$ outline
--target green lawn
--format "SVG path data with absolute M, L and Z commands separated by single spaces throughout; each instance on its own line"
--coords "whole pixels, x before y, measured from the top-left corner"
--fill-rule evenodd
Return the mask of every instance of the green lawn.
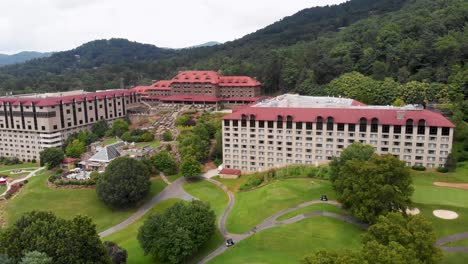
M 107 138 L 107 139 L 103 141 L 103 145 L 107 145 L 115 143 L 122 140 L 119 140 L 121 139 L 114 137 L 110 137 L 112 138 Z
M 226 193 L 222 189 L 216 185 L 210 182 L 203 180 L 196 180 L 189 183 L 185 183 L 183 186 L 184 190 L 195 197 L 205 202 L 208 202 L 215 213 L 217 217 L 217 221 L 226 207 L 228 202 L 228 198 Z M 211 238 L 200 250 L 197 255 L 193 257 L 190 261 L 190 263 L 196 263 L 200 260 L 205 256 L 213 251 L 223 243 L 224 239 L 221 233 L 217 229 L 216 232 Z
M 224 184 L 230 190 L 233 192 L 237 192 L 239 189 L 239 187 L 251 176 L 242 176 L 236 179 L 225 179 L 218 177 L 220 176 L 216 176 L 212 178 Z
M 127 260 L 127 264 L 139 264 L 162 263 L 160 260 L 156 259 L 149 255 L 145 255 L 139 244 L 137 237 L 138 231 L 140 227 L 149 216 L 152 213 L 160 213 L 171 206 L 177 202 L 183 200 L 177 199 L 169 199 L 159 203 L 155 206 L 146 214 L 143 217 L 124 229 L 117 232 L 102 239 L 104 241 L 112 241 L 116 243 L 127 250 L 128 256 Z
M 6 185 L 0 185 L 0 194 L 1 194 L 6 191 L 7 188 Z
M 450 247 L 468 247 L 468 239 L 463 239 L 465 240 L 454 241 L 456 242 L 451 242 L 445 245 L 445 246 Z
M 210 264 L 223 263 L 268 263 L 272 264 L 299 263 L 304 256 L 312 254 L 317 251 L 328 249 L 332 250 L 357 249 L 360 244 L 360 235 L 364 231 L 355 226 L 336 219 L 324 217 L 315 217 L 305 219 L 299 222 L 265 230 L 258 233 L 238 243 L 208 263 Z
M 0 165 L 0 174 L 6 175 L 12 178 L 16 179 L 21 178 L 27 175 L 32 171 L 38 168 L 40 164 L 34 163 L 22 163 L 24 164 L 6 165 Z M 23 169 L 25 172 L 14 174 L 11 171 L 17 169 Z
M 54 212 L 59 216 L 69 219 L 79 214 L 88 216 L 93 219 L 98 231 L 102 231 L 123 221 L 136 211 L 136 208 L 124 210 L 113 210 L 107 207 L 98 200 L 94 189 L 52 189 L 47 187 L 46 183 L 49 173 L 46 172 L 30 179 L 28 184 L 12 199 L 2 205 L 7 221 L 10 223 L 16 220 L 25 212 L 33 210 L 48 210 Z M 148 200 L 159 192 L 165 187 L 165 183 L 161 179 L 152 180 L 151 193 L 146 200 Z
M 155 140 L 151 142 L 140 142 L 135 144 L 136 147 L 141 148 L 145 147 L 146 146 L 150 146 L 154 148 L 158 148 L 161 144 L 160 141 L 156 140 Z
M 468 256 L 467 253 L 459 252 L 444 252 L 444 256 L 441 262 L 439 263 L 444 264 L 466 264 Z
M 226 193 L 222 189 L 216 185 L 210 182 L 203 180 L 194 180 L 196 181 L 184 183 L 183 187 L 185 191 L 197 198 L 201 200 L 209 203 L 211 207 L 215 212 L 218 218 L 219 218 L 222 213 L 226 207 L 228 202 L 228 197 Z
M 333 205 L 324 203 L 322 204 L 315 204 L 311 205 L 292 211 L 277 218 L 277 221 L 280 221 L 285 220 L 304 213 L 316 211 L 323 211 L 336 213 L 346 215 L 350 214 L 349 213 Z
M 319 199 L 322 194 L 327 194 L 329 199 L 335 199 L 335 194 L 332 190 L 330 182 L 313 179 L 288 179 L 275 182 L 251 191 L 235 193 L 236 202 L 227 220 L 227 227 L 230 232 L 235 233 L 243 233 L 248 231 L 273 214 L 287 208 L 295 206 L 303 202 Z

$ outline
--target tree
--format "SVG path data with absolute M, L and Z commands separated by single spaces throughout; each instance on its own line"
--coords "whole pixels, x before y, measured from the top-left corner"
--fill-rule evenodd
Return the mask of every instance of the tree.
M 380 255 L 385 256 L 393 255 L 395 257 L 400 256 L 401 263 L 437 263 L 441 260 L 442 254 L 440 249 L 435 245 L 436 239 L 436 235 L 430 222 L 420 215 L 412 216 L 405 216 L 401 213 L 397 212 L 393 212 L 379 217 L 376 223 L 369 228 L 362 238 L 363 246 L 363 253 L 366 258 L 370 260 Z M 396 254 L 390 254 L 384 251 L 399 252 Z M 388 260 L 386 263 L 395 263 Z M 413 262 L 406 262 L 409 260 L 413 260 Z
M 341 96 L 354 99 L 367 104 L 374 104 L 375 99 L 373 90 L 378 86 L 378 82 L 369 77 L 367 77 L 360 73 L 356 72 L 352 72 L 350 73 L 346 73 L 329 83 L 327 87 L 327 91 L 332 95 L 337 96 Z
M 86 148 L 85 143 L 79 140 L 80 139 L 74 139 L 66 148 L 66 154 L 68 157 L 79 158 L 82 154 L 86 152 Z
M 125 208 L 133 206 L 142 199 L 149 193 L 151 183 L 148 169 L 142 162 L 129 157 L 120 157 L 110 162 L 102 176 L 98 178 L 96 189 L 97 197 L 105 204 L 114 208 Z
M 163 260 L 173 263 L 182 263 L 190 256 L 197 252 L 202 245 L 210 239 L 216 229 L 215 224 L 216 217 L 214 212 L 206 203 L 196 200 L 189 203 L 178 202 L 160 214 L 152 214 L 144 223 L 139 230 L 138 239 L 141 246 L 146 254 L 150 254 Z
M 171 141 L 173 140 L 173 136 L 170 130 L 166 130 L 162 135 L 161 139 L 164 141 Z
M 372 223 L 376 221 L 378 216 L 392 211 L 405 210 L 411 206 L 411 196 L 413 192 L 411 185 L 412 181 L 409 170 L 402 161 L 389 154 L 380 156 L 376 154 L 369 156 L 373 151 L 367 145 L 352 145 L 349 150 L 343 151 L 344 156 L 339 158 L 332 162 L 331 167 L 331 175 L 333 187 L 337 194 L 338 199 L 354 216 L 367 223 Z
M 183 160 L 180 167 L 180 173 L 185 177 L 194 177 L 199 176 L 202 172 L 202 165 L 196 160 L 192 158 L 188 157 Z
M 4 254 L 0 254 L 0 263 L 5 264 L 14 264 L 14 263 L 8 256 Z
M 153 159 L 154 166 L 155 166 L 157 170 L 164 172 L 164 174 L 169 175 L 173 175 L 177 173 L 177 163 L 173 156 L 166 150 L 158 152 L 152 159 Z
M 120 247 L 115 243 L 110 241 L 105 241 L 104 244 L 105 248 L 106 246 L 107 253 L 110 257 L 112 261 L 113 264 L 125 264 L 127 260 L 127 251 L 124 249 Z
M 335 157 L 330 164 L 330 178 L 332 182 L 340 175 L 340 170 L 345 163 L 350 160 L 356 160 L 365 161 L 370 159 L 374 153 L 374 148 L 370 145 L 363 144 L 359 142 L 356 142 L 345 148 L 339 157 Z
M 404 106 L 406 104 L 402 99 L 398 98 L 396 99 L 395 99 L 391 105 L 393 106 L 400 107 Z
M 0 246 L 2 253 L 6 254 L 17 264 L 24 256 L 24 252 L 36 251 L 41 252 L 51 258 L 53 264 L 68 264 L 89 263 L 110 264 L 110 260 L 103 245 L 100 240 L 95 227 L 90 218 L 82 216 L 77 216 L 71 220 L 67 220 L 56 217 L 53 213 L 49 212 L 32 211 L 24 214 L 16 221 L 0 232 Z M 37 253 L 28 256 L 29 260 Z
M 21 260 L 20 264 L 52 264 L 52 258 L 48 256 L 44 253 L 36 251 L 30 251 L 32 252 L 27 252 L 23 258 Z
M 103 120 L 97 121 L 99 122 L 94 123 L 91 129 L 92 133 L 93 133 L 99 138 L 105 137 L 104 136 L 107 130 L 109 130 L 109 127 L 107 122 Z
M 112 123 L 112 127 L 110 131 L 110 133 L 114 136 L 120 137 L 124 133 L 128 131 L 129 129 L 129 123 L 122 119 L 117 119 Z
M 186 157 L 191 157 L 195 159 L 200 162 L 206 160 L 209 150 L 209 141 L 205 140 L 203 140 L 200 136 L 194 134 L 186 136 L 180 141 L 179 147 L 179 151 L 183 160 Z
M 47 169 L 51 170 L 50 169 L 54 168 L 60 164 L 64 158 L 64 152 L 59 148 L 54 147 L 52 148 L 47 148 L 40 152 L 40 165 L 42 166 L 47 165 Z
M 198 122 L 193 128 L 192 132 L 194 133 L 192 134 L 199 136 L 202 140 L 207 141 L 211 140 L 210 139 L 210 133 L 207 129 L 205 124 L 200 122 Z
M 149 132 L 146 132 L 142 134 L 141 137 L 141 141 L 146 142 L 150 142 L 154 140 L 154 136 L 153 134 Z

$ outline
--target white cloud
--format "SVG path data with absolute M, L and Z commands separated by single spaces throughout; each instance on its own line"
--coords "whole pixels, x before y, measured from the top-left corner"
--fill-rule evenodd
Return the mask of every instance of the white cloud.
M 24 50 L 55 51 L 71 49 L 91 40 L 116 37 L 125 38 L 144 43 L 149 43 L 164 47 L 184 47 L 194 45 L 213 40 L 222 42 L 232 40 L 254 31 L 307 7 L 345 2 L 342 0 L 292 0 L 288 1 L 280 0 L 168 0 L 161 1 L 151 0 L 15 0 L 0 0 L 0 53 L 10 53 Z

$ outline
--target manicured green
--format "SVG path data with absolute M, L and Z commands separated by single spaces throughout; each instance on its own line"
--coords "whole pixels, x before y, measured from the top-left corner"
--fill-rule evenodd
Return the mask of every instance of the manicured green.
M 1 194 L 6 191 L 7 188 L 6 185 L 0 185 L 0 194 Z
M 440 173 L 433 170 L 425 172 L 412 172 L 413 176 L 413 186 L 415 190 L 412 198 L 415 203 L 415 207 L 419 208 L 424 216 L 431 221 L 434 226 L 436 234 L 439 238 L 457 233 L 468 231 L 468 190 L 448 187 L 440 187 L 433 184 L 435 182 L 453 182 L 457 183 L 468 182 L 468 163 L 459 163 L 456 171 L 452 173 Z M 452 220 L 445 220 L 434 216 L 432 211 L 437 209 L 452 210 L 459 214 L 459 218 Z
M 56 189 L 48 188 L 46 184 L 50 172 L 43 172 L 30 179 L 28 184 L 12 199 L 2 205 L 7 222 L 11 223 L 18 219 L 22 213 L 33 210 L 48 210 L 54 212 L 57 216 L 70 219 L 79 214 L 92 218 L 99 232 L 119 223 L 129 217 L 139 207 L 123 210 L 112 210 L 98 200 L 94 189 Z M 158 179 L 152 181 L 150 195 L 144 200 L 146 201 L 150 199 L 164 188 L 165 184 L 162 180 Z
M 143 142 L 135 143 L 135 146 L 141 148 L 142 148 L 146 146 L 150 146 L 154 148 L 158 148 L 161 144 L 159 140 L 154 140 L 150 142 Z
M 195 179 L 188 182 L 183 185 L 184 190 L 193 196 L 205 202 L 209 203 L 211 207 L 214 211 L 218 219 L 226 207 L 228 202 L 228 197 L 226 193 L 219 187 L 213 183 L 205 180 L 199 180 Z
M 120 139 L 115 137 L 110 137 L 112 138 L 107 138 L 107 139 L 103 141 L 103 145 L 107 145 L 115 143 L 119 141 L 120 141 Z
M 327 194 L 329 199 L 335 199 L 335 194 L 332 190 L 330 182 L 316 179 L 291 179 L 272 182 L 267 185 L 251 191 L 235 193 L 236 201 L 232 210 L 227 220 L 227 228 L 230 232 L 237 233 L 243 233 L 248 231 L 268 217 L 275 213 L 287 208 L 295 206 L 303 202 L 319 199 L 322 194 Z
M 280 221 L 285 220 L 304 213 L 318 211 L 323 211 L 336 213 L 346 215 L 350 215 L 347 212 L 333 205 L 324 203 L 322 204 L 315 204 L 311 205 L 292 211 L 281 216 L 277 218 L 277 221 Z
M 360 235 L 364 231 L 358 227 L 336 219 L 324 217 L 315 217 L 305 219 L 299 222 L 265 230 L 258 233 L 238 243 L 208 263 L 210 264 L 223 263 L 267 263 L 276 264 L 299 263 L 304 256 L 312 254 L 317 251 L 327 249 L 333 250 L 340 249 L 357 249 L 360 244 Z
M 9 171 L 15 169 L 34 169 L 39 167 L 39 164 L 37 163 L 21 163 L 23 164 L 7 165 L 0 165 L 0 173 L 4 173 L 4 171 Z
M 205 202 L 208 202 L 215 213 L 217 217 L 217 222 L 225 209 L 227 205 L 228 201 L 228 196 L 221 188 L 214 184 L 205 180 L 192 180 L 192 181 L 183 185 L 184 190 L 193 196 Z M 201 249 L 198 254 L 191 259 L 190 263 L 195 263 L 202 259 L 205 256 L 213 251 L 223 243 L 224 239 L 221 233 L 217 229 L 215 233 L 211 238 Z
M 127 264 L 139 264 L 162 263 L 158 260 L 149 255 L 144 255 L 143 249 L 141 248 L 137 238 L 138 231 L 140 227 L 150 214 L 155 213 L 160 213 L 174 204 L 179 201 L 182 201 L 179 199 L 169 199 L 159 203 L 155 206 L 147 213 L 141 218 L 129 226 L 120 231 L 106 237 L 102 238 L 103 241 L 112 241 L 116 243 L 121 247 L 126 248 L 128 255 Z
M 444 256 L 440 264 L 466 264 L 467 254 L 466 252 L 444 252 Z

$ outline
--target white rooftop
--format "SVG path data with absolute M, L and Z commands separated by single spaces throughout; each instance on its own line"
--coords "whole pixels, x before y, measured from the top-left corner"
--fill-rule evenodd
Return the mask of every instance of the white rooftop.
M 284 94 L 270 99 L 266 99 L 251 106 L 254 107 L 268 107 L 291 108 L 350 108 L 357 109 L 355 108 L 374 109 L 385 109 L 408 110 L 423 110 L 423 107 L 420 105 L 407 105 L 399 107 L 384 105 L 365 105 L 359 102 L 349 98 L 317 96 L 305 96 L 294 94 Z
M 325 97 L 305 96 L 294 94 L 286 94 L 262 101 L 252 107 L 280 107 L 303 108 L 312 108 L 335 107 L 351 107 L 354 101 L 353 99 L 334 97 Z

